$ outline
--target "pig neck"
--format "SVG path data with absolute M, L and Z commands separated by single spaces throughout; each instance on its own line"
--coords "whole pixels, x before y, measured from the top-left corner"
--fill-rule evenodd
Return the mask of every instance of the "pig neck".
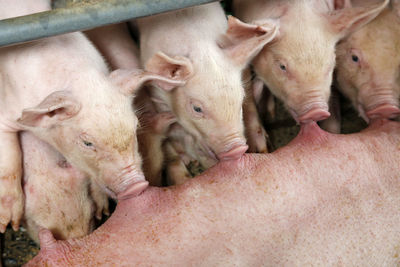
M 25 44 L 12 47 L 0 48 L 0 85 L 1 91 L 0 106 L 6 107 L 0 111 L 0 128 L 11 129 L 19 129 L 15 122 L 21 115 L 22 109 L 33 107 L 37 105 L 52 92 L 62 90 L 79 90 L 77 96 L 82 95 L 85 91 L 81 90 L 87 82 L 79 73 L 92 73 L 91 78 L 101 76 L 103 79 L 108 72 L 104 61 L 94 48 L 81 33 L 73 33 L 49 38 Z M 61 65 L 57 58 L 70 58 L 71 64 Z M 72 80 L 71 77 L 79 77 Z M 97 65 L 97 69 L 92 67 Z
M 2 4 L 3 7 L 8 7 L 6 8 L 2 8 L 0 11 L 0 19 L 5 19 L 14 17 L 27 15 L 40 12 L 47 11 L 51 9 L 51 5 L 50 0 L 2 0 L 1 4 Z
M 138 197 L 119 202 L 116 210 L 112 216 L 102 227 L 84 239 L 71 240 L 66 243 L 59 243 L 60 251 L 67 252 L 66 258 L 72 260 L 73 256 L 67 254 L 75 251 L 92 258 L 107 252 L 107 242 L 118 247 L 119 252 L 129 251 L 129 255 L 139 253 L 138 261 L 143 259 L 156 260 L 161 256 L 153 251 L 156 244 L 162 248 L 163 240 L 181 239 L 181 247 L 202 247 L 219 250 L 220 246 L 213 244 L 212 234 L 222 237 L 224 233 L 243 231 L 243 222 L 249 225 L 269 225 L 273 228 L 265 228 L 262 233 L 257 232 L 253 233 L 256 238 L 247 244 L 249 251 L 257 251 L 271 243 L 271 235 L 308 225 L 315 211 L 321 209 L 328 203 L 355 201 L 354 205 L 359 205 L 359 199 L 365 200 L 370 198 L 370 188 L 383 190 L 383 194 L 398 192 L 400 187 L 397 177 L 400 139 L 400 127 L 398 123 L 379 121 L 362 133 L 345 136 L 328 134 L 311 125 L 303 130 L 297 138 L 288 146 L 268 155 L 246 155 L 236 162 L 221 163 L 210 169 L 200 176 L 180 186 L 165 188 L 150 188 Z M 226 244 L 244 243 L 238 232 Z M 240 224 L 236 226 L 232 220 L 232 214 Z M 51 247 L 40 253 L 51 253 Z M 334 209 L 341 213 L 340 205 Z M 117 244 L 114 238 L 117 234 L 119 238 Z M 82 260 L 81 256 L 75 255 L 78 260 Z M 133 242 L 136 246 L 127 247 Z M 197 242 L 195 237 L 199 237 L 201 241 Z M 364 192 L 359 188 L 369 189 Z M 187 237 L 192 233 L 193 239 Z M 184 243 L 188 238 L 190 243 Z

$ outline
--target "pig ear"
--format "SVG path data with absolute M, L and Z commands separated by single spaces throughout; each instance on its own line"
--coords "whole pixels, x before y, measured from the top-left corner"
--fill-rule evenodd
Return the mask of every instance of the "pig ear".
M 277 35 L 279 27 L 277 21 L 271 20 L 265 21 L 260 25 L 247 24 L 232 16 L 228 16 L 228 29 L 224 39 L 219 45 L 224 51 L 238 66 L 243 67 L 257 55 L 265 45 L 272 41 Z
M 169 81 L 174 81 L 183 85 L 192 77 L 193 73 L 193 66 L 190 60 L 186 57 L 180 56 L 170 57 L 162 52 L 159 52 L 150 59 L 146 65 L 146 70 L 156 74 L 164 78 L 166 80 L 158 79 L 154 79 L 154 83 L 163 89 L 168 91 L 171 90 L 177 86 L 176 84 L 173 84 Z
M 70 91 L 56 91 L 47 97 L 37 106 L 33 108 L 24 109 L 21 116 L 17 121 L 20 125 L 24 126 L 37 127 L 49 127 L 63 120 L 66 120 L 76 115 L 80 110 L 81 106 L 75 99 Z
M 125 95 L 132 95 L 146 83 L 149 82 L 161 83 L 171 88 L 184 85 L 186 83 L 183 81 L 175 80 L 167 78 L 163 76 L 150 72 L 137 69 L 131 70 L 120 69 L 113 71 L 110 75 L 111 80 L 119 87 L 121 93 Z
M 329 14 L 327 14 L 327 17 L 332 29 L 336 33 L 341 37 L 343 37 L 356 30 L 363 26 L 375 18 L 388 4 L 391 0 L 384 0 L 382 3 L 366 6 L 343 8 L 344 9 L 335 10 Z

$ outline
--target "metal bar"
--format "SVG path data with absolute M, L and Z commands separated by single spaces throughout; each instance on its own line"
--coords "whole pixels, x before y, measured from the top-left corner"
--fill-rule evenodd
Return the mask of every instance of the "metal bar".
M 10 19 L 0 20 L 0 46 L 4 46 L 14 44 L 65 33 L 85 30 L 97 27 L 120 22 L 135 18 L 147 16 L 169 11 L 217 1 L 218 0 L 105 0 L 101 1 L 92 1 L 87 3 L 83 2 L 68 8 L 60 8 L 49 11 L 34 14 Z

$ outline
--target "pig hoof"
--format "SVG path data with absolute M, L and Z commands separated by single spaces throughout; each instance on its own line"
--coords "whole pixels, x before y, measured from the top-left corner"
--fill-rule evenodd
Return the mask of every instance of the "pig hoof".
M 128 189 L 121 193 L 117 195 L 118 200 L 123 200 L 138 196 L 140 194 L 147 188 L 149 184 L 148 181 L 141 181 L 136 183 L 135 183 L 128 188 Z
M 14 231 L 18 231 L 21 218 L 23 214 L 23 201 L 22 192 L 17 191 L 6 195 L 0 198 L 0 232 L 4 233 L 7 225 L 11 222 Z

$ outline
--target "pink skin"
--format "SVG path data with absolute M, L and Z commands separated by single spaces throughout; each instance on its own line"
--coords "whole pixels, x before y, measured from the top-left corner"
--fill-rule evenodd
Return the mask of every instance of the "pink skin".
M 347 265 L 365 266 L 373 262 L 378 265 L 396 266 L 400 239 L 400 215 L 398 211 L 400 200 L 400 183 L 398 176 L 400 165 L 400 123 L 379 120 L 361 133 L 349 135 L 334 135 L 323 131 L 314 123 L 303 125 L 298 137 L 287 146 L 270 154 L 246 155 L 236 162 L 222 162 L 199 177 L 179 186 L 167 188 L 149 188 L 136 198 L 120 201 L 112 217 L 94 233 L 84 238 L 65 241 L 56 241 L 47 230 L 40 231 L 41 251 L 27 266 L 107 266 L 117 262 L 122 266 L 190 266 L 212 266 L 216 264 L 245 266 L 318 265 Z
M 234 0 L 234 14 L 246 22 L 262 25 L 271 21 L 278 21 L 280 26 L 280 32 L 270 44 L 266 45 L 253 61 L 254 70 L 258 78 L 262 80 L 276 97 L 283 101 L 293 116 L 298 123 L 323 120 L 329 116 L 328 105 L 333 72 L 335 65 L 335 46 L 338 41 L 353 31 L 366 24 L 378 15 L 389 2 L 389 0 L 381 1 L 377 4 L 371 4 L 352 8 L 350 1 L 334 0 L 321 1 L 317 0 L 304 1 L 288 0 L 273 0 L 269 1 L 257 0 Z
M 106 59 L 110 66 L 112 70 L 121 69 L 137 69 L 140 67 L 139 56 L 139 50 L 135 43 L 132 40 L 126 23 L 121 23 L 119 24 L 111 25 L 98 28 L 87 31 L 85 33 L 93 43 L 94 43 L 101 53 Z
M 383 104 L 374 109 L 367 112 L 366 114 L 370 119 L 385 118 L 394 118 L 400 115 L 400 109 L 396 106 L 388 104 Z
M 337 48 L 337 73 L 338 89 L 346 96 L 350 99 L 362 118 L 368 122 L 372 119 L 381 118 L 394 118 L 400 115 L 399 103 L 400 91 L 399 71 L 400 63 L 400 56 L 399 49 L 400 41 L 399 37 L 400 33 L 400 7 L 397 1 L 392 1 L 391 6 L 386 8 L 378 17 L 340 43 Z
M 51 229 L 53 235 L 58 239 L 67 239 L 85 236 L 91 232 L 94 228 L 93 219 L 95 213 L 93 200 L 89 194 L 91 181 L 85 174 L 68 164 L 64 157 L 56 151 L 49 145 L 35 137 L 31 133 L 23 132 L 20 136 L 23 155 L 24 180 L 23 185 L 26 200 L 24 214 L 24 225 L 31 238 L 39 243 L 38 233 L 41 228 Z M 100 215 L 102 212 L 102 207 L 100 207 Z M 107 209 L 108 205 L 103 207 Z
M 183 86 L 171 87 L 161 83 L 151 89 L 151 98 L 155 103 L 157 112 L 170 112 L 174 114 L 187 135 L 191 135 L 198 147 L 194 149 L 187 149 L 194 151 L 199 149 L 215 158 L 225 154 L 232 154 L 234 159 L 240 157 L 245 151 L 246 141 L 244 136 L 242 108 L 244 93 L 241 77 L 242 71 L 251 60 L 278 32 L 278 28 L 273 22 L 260 26 L 244 23 L 230 16 L 227 23 L 227 19 L 219 3 L 212 3 L 141 19 L 137 21 L 141 39 L 141 60 L 146 69 L 176 80 L 184 81 Z M 201 156 L 195 154 L 193 160 L 200 160 Z
M 318 109 L 313 109 L 309 111 L 305 114 L 299 117 L 299 119 L 298 119 L 300 123 L 306 123 L 314 121 L 319 121 L 327 119 L 329 116 L 330 118 L 330 114 L 328 111 L 320 109 L 316 108 Z
M 354 106 L 359 112 L 360 116 L 367 122 L 374 119 L 381 118 L 394 118 L 400 115 L 399 103 L 400 91 L 399 73 L 400 59 L 399 49 L 400 19 L 399 12 L 400 8 L 398 0 L 392 0 L 391 5 L 384 10 L 377 18 L 353 34 L 339 44 L 337 50 L 337 73 L 338 89 L 351 100 Z
M 71 33 L 12 47 L 0 48 L 0 77 L 8 77 L 0 80 L 0 107 L 0 155 L 7 155 L 0 157 L 0 232 L 4 232 L 6 225 L 11 221 L 13 228 L 17 230 L 23 211 L 23 198 L 21 184 L 21 153 L 18 138 L 18 132 L 23 130 L 32 132 L 36 136 L 50 144 L 78 169 L 95 180 L 98 185 L 112 197 L 116 199 L 120 193 L 125 197 L 139 195 L 143 189 L 145 181 L 141 168 L 141 156 L 139 155 L 136 134 L 138 120 L 132 107 L 132 94 L 144 83 L 155 80 L 176 86 L 182 83 L 155 74 L 138 70 L 132 71 L 115 71 L 110 74 L 102 57 L 89 41 L 80 33 Z M 50 9 L 50 0 L 14 1 L 8 0 L 1 3 L 8 7 L 2 10 L 2 19 L 15 15 L 13 12 L 20 8 L 19 16 L 29 13 L 29 6 L 34 5 L 44 10 Z

